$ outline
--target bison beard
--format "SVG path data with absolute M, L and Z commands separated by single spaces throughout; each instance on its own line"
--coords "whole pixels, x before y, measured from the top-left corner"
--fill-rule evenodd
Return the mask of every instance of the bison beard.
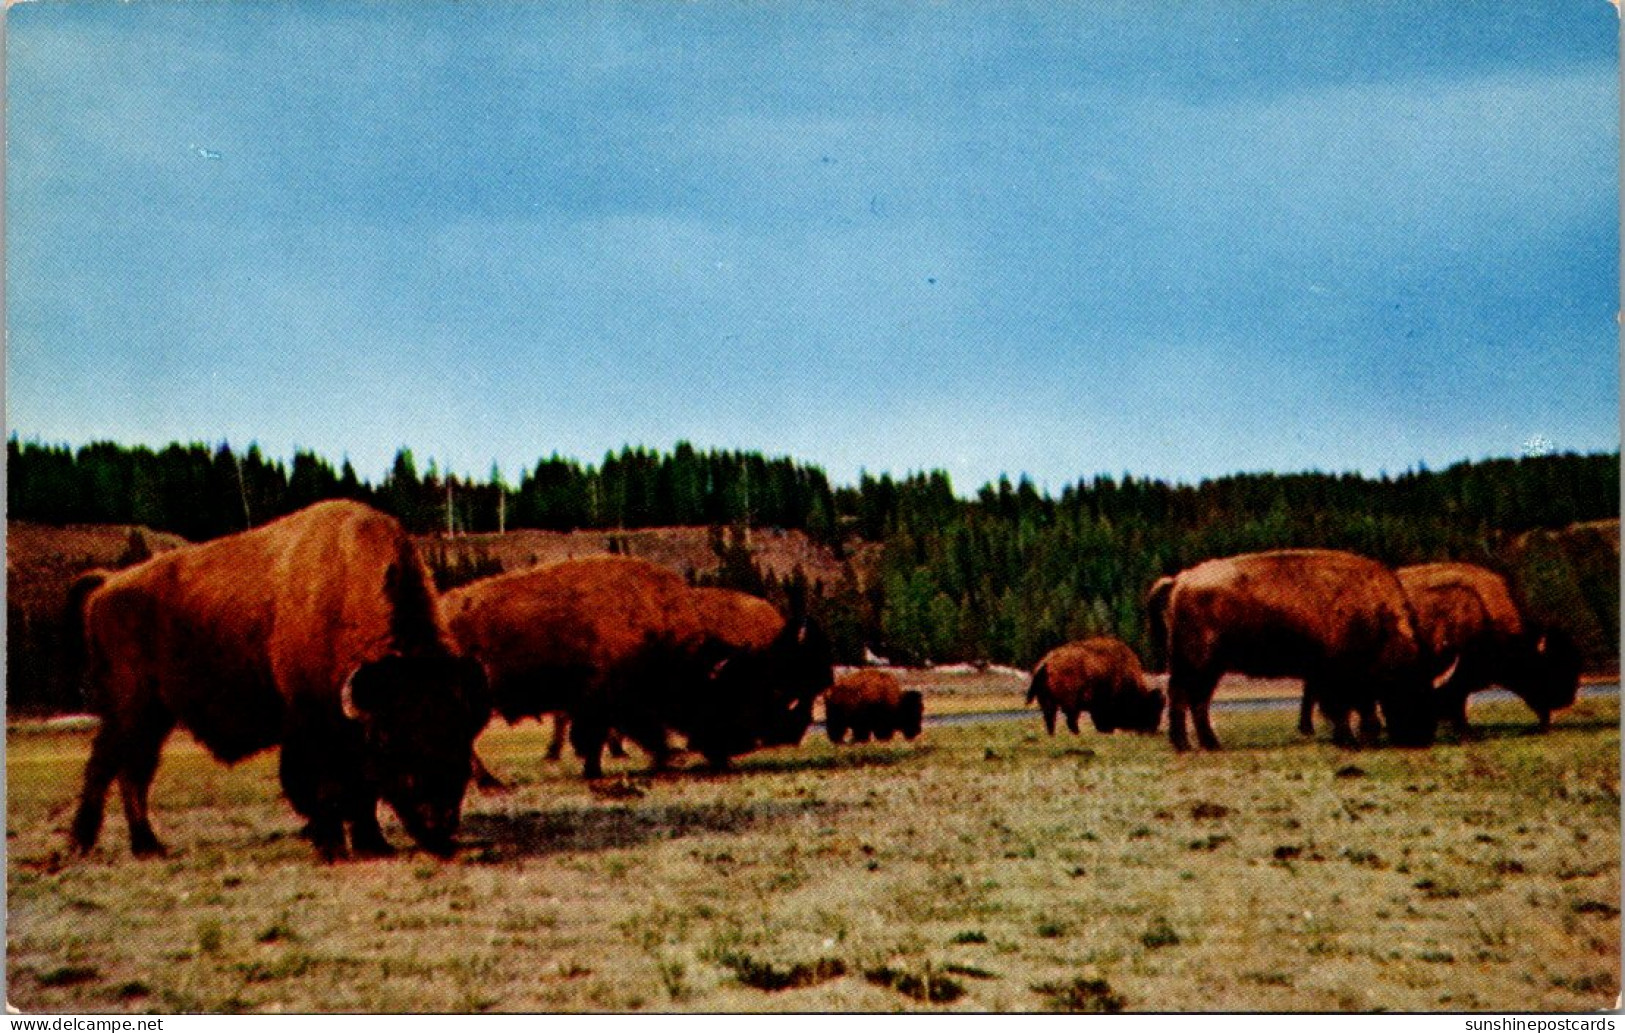
M 168 553 L 117 574 L 93 575 L 75 590 L 88 696 L 101 719 L 72 828 L 73 846 L 87 852 L 99 837 L 107 788 L 118 779 L 133 853 L 146 856 L 163 850 L 149 823 L 146 800 L 164 740 L 177 723 L 226 764 L 278 745 L 284 795 L 307 822 L 306 833 L 326 859 L 345 855 L 348 842 L 359 855 L 391 852 L 378 824 L 377 802 L 384 798 L 419 845 L 439 854 L 450 854 L 470 765 L 472 740 L 490 714 L 483 672 L 448 648 L 428 574 L 396 521 L 355 502 L 327 502 L 244 533 Z
M 1219 749 L 1207 711 L 1220 676 L 1229 670 L 1262 677 L 1298 677 L 1334 724 L 1334 740 L 1345 747 L 1357 745 L 1349 726 L 1351 712 L 1369 713 L 1380 705 L 1393 743 L 1421 747 L 1432 742 L 1436 723 L 1428 676 L 1428 653 L 1418 640 L 1414 617 L 1396 576 L 1381 564 L 1352 554 L 1326 550 L 1285 550 L 1212 560 L 1156 583 L 1147 602 L 1153 629 L 1165 634 L 1169 669 L 1169 737 L 1176 750 L 1189 750 L 1185 715 L 1192 716 L 1201 746 Z

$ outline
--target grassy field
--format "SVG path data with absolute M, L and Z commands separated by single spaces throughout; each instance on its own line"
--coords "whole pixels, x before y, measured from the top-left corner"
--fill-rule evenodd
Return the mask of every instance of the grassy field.
M 544 729 L 492 727 L 480 743 L 487 760 L 518 785 L 506 796 L 471 796 L 465 809 L 464 850 L 450 863 L 407 851 L 389 861 L 320 866 L 278 793 L 271 755 L 226 770 L 178 736 L 168 750 L 154 790 L 155 823 L 173 851 L 160 861 L 132 861 L 114 799 L 99 849 L 81 860 L 62 849 L 89 734 L 16 728 L 8 736 L 8 973 L 10 1002 L 26 1011 L 502 1011 L 1576 1010 L 1612 1007 L 1620 984 L 1620 772 L 1617 698 L 1589 698 L 1560 716 L 1554 733 L 1538 738 L 1521 704 L 1476 706 L 1482 741 L 1427 750 L 1345 752 L 1296 738 L 1292 712 L 1219 715 L 1225 754 L 1175 757 L 1163 737 L 1044 736 L 1038 720 L 932 728 L 916 743 L 833 749 L 824 739 L 744 758 L 736 775 L 640 778 L 641 759 L 623 763 L 595 793 L 578 778 L 576 763 L 540 760 Z

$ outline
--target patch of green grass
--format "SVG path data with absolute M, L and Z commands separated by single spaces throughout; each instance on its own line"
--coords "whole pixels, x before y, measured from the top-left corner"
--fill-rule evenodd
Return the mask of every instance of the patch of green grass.
M 980 930 L 964 930 L 955 934 L 950 940 L 950 944 L 984 944 L 988 942 L 987 934 Z

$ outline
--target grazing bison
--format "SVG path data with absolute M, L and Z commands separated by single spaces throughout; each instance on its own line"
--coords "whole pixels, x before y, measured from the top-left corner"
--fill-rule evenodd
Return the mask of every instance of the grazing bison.
M 1038 702 L 1049 734 L 1054 735 L 1057 710 L 1065 715 L 1067 726 L 1076 735 L 1080 712 L 1088 711 L 1096 730 L 1108 734 L 1119 728 L 1144 732 L 1156 732 L 1166 700 L 1162 691 L 1147 692 L 1141 664 L 1132 649 L 1116 638 L 1096 637 L 1064 645 L 1047 653 L 1034 670 L 1026 703 Z
M 813 703 L 833 683 L 833 649 L 818 624 L 800 612 L 798 600 L 792 600 L 793 616 L 787 620 L 771 603 L 743 592 L 720 588 L 696 588 L 691 593 L 708 642 L 729 652 L 732 677 L 763 688 L 757 697 L 764 702 L 758 726 L 763 745 L 798 745 L 811 722 Z
M 918 690 L 903 691 L 896 675 L 889 672 L 865 669 L 851 672 L 836 680 L 825 699 L 826 731 L 831 743 L 841 744 L 849 731 L 854 743 L 864 743 L 872 736 L 879 741 L 888 741 L 898 732 L 911 741 L 920 734 L 923 717 L 923 696 Z
M 1185 715 L 1190 711 L 1202 747 L 1219 749 L 1209 718 L 1210 699 L 1221 675 L 1230 670 L 1260 677 L 1299 677 L 1334 725 L 1334 740 L 1342 746 L 1356 745 L 1349 726 L 1351 710 L 1371 714 L 1380 703 L 1393 742 L 1418 747 L 1432 742 L 1436 725 L 1428 674 L 1433 659 L 1419 636 L 1407 598 L 1395 574 L 1380 563 L 1349 553 L 1327 550 L 1282 550 L 1211 560 L 1156 582 L 1147 601 L 1155 636 L 1165 641 L 1169 663 L 1169 737 L 1176 750 L 1189 750 Z
M 446 594 L 447 615 L 457 640 L 486 666 L 496 711 L 509 721 L 563 711 L 571 716 L 570 739 L 589 779 L 601 776 L 600 752 L 611 727 L 649 751 L 656 771 L 669 760 L 668 731 L 679 731 L 714 767 L 724 767 L 732 756 L 781 740 L 811 702 L 793 698 L 802 683 L 792 678 L 783 686 L 766 678 L 784 673 L 790 659 L 803 657 L 812 641 L 806 625 L 787 626 L 764 650 L 742 650 L 708 634 L 692 591 L 677 574 L 641 559 L 607 555 L 575 559 L 476 582 Z
M 785 618 L 773 605 L 760 598 L 735 590 L 708 587 L 691 589 L 691 600 L 696 607 L 704 636 L 730 650 L 764 652 L 770 651 L 786 626 Z M 553 731 L 546 753 L 547 759 L 558 760 L 570 726 L 568 711 L 554 713 Z M 804 716 L 799 729 L 789 728 L 778 733 L 783 742 L 799 742 L 811 718 L 810 698 L 799 712 Z M 619 738 L 612 733 L 607 741 L 611 756 L 625 757 Z M 816 673 L 818 661 L 814 657 L 809 665 Z M 792 669 L 785 680 L 794 680 Z M 812 696 L 822 689 L 822 685 L 813 689 Z M 825 675 L 825 685 L 832 675 Z
M 1578 649 L 1567 635 L 1556 629 L 1535 627 L 1523 618 L 1503 577 L 1489 570 L 1465 563 L 1434 563 L 1400 568 L 1396 573 L 1411 602 L 1423 640 L 1436 657 L 1460 657 L 1452 676 L 1438 691 L 1437 701 L 1441 714 L 1449 717 L 1460 735 L 1469 732 L 1466 711 L 1468 695 L 1497 683 L 1519 696 L 1536 713 L 1541 731 L 1549 730 L 1552 711 L 1572 705 L 1577 694 L 1581 662 Z
M 324 502 L 256 529 L 165 554 L 122 572 L 88 574 L 74 589 L 88 698 L 101 717 L 71 834 L 77 849 L 87 851 L 98 838 L 108 785 L 118 778 L 133 852 L 143 856 L 163 851 L 148 821 L 147 796 L 164 740 L 177 723 L 226 764 L 280 745 L 280 778 L 289 803 L 309 821 L 305 832 L 326 859 L 339 858 L 349 845 L 359 855 L 388 854 L 375 811 L 380 797 L 391 805 L 414 840 L 439 855 L 450 855 L 470 768 L 472 740 L 490 716 L 485 681 L 478 665 L 454 653 L 440 620 L 431 579 L 398 522 L 357 502 Z

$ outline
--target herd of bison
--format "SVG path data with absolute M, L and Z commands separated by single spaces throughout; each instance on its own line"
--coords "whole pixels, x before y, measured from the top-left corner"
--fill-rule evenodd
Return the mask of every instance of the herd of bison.
M 281 786 L 323 859 L 389 854 L 376 812 L 382 798 L 421 848 L 443 857 L 453 852 L 463 797 L 471 778 L 493 778 L 473 750 L 493 711 L 509 722 L 552 714 L 590 778 L 601 776 L 601 752 L 630 739 L 662 769 L 677 738 L 715 769 L 756 748 L 800 743 L 820 696 L 832 742 L 919 734 L 924 701 L 883 670 L 859 670 L 836 680 L 829 642 L 811 619 L 739 592 L 691 587 L 674 572 L 627 556 L 596 556 L 504 574 L 440 594 L 398 522 L 359 503 L 331 500 L 246 532 L 160 555 L 128 570 L 85 574 L 70 592 L 73 654 L 99 722 L 70 834 L 78 851 L 97 842 L 108 788 L 117 780 L 135 855 L 162 852 L 148 816 L 148 794 L 164 740 L 178 724 L 224 763 L 279 746 Z M 1058 713 L 1074 732 L 1084 711 L 1099 730 L 1157 731 L 1165 708 L 1173 748 L 1189 750 L 1188 721 L 1203 749 L 1219 749 L 1208 713 L 1215 687 L 1225 672 L 1303 679 L 1302 731 L 1310 733 L 1317 704 L 1341 745 L 1375 741 L 1384 731 L 1396 746 L 1429 746 L 1442 716 L 1465 734 L 1467 695 L 1495 682 L 1522 696 L 1544 726 L 1577 695 L 1580 654 L 1561 633 L 1525 622 L 1500 576 L 1481 568 L 1448 562 L 1393 570 L 1361 556 L 1329 550 L 1284 550 L 1211 560 L 1156 582 L 1147 598 L 1154 640 L 1167 651 L 1168 691 L 1150 691 L 1135 652 L 1115 639 L 1095 638 L 1055 648 L 1036 665 L 1029 694 L 1053 735 Z

